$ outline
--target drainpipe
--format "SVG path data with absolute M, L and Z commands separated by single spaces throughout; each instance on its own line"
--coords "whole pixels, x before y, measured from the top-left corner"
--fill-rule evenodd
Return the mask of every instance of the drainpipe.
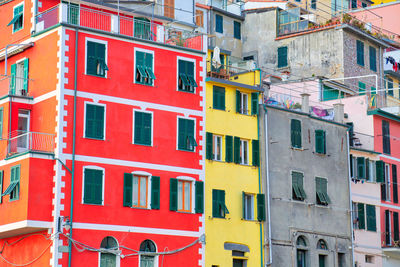
M 265 113 L 265 118 L 264 116 L 265 122 L 264 126 L 265 128 L 265 138 L 266 142 L 265 149 L 266 174 L 267 190 L 267 207 L 268 227 L 268 234 L 269 254 L 269 259 L 267 263 L 266 262 L 266 266 L 268 266 L 272 265 L 273 260 L 272 253 L 272 241 L 271 232 L 272 234 L 271 227 L 271 221 L 270 206 L 271 208 L 270 201 L 271 201 L 270 194 L 270 184 L 269 167 L 269 163 L 268 154 L 269 148 L 268 127 L 268 112 L 265 106 L 266 105 L 263 105 Z
M 259 266 L 263 267 L 264 262 L 263 255 L 263 237 L 264 239 L 263 232 L 263 224 L 261 221 L 259 226 L 260 234 L 260 253 L 261 253 L 260 257 L 261 265 Z M 259 190 L 259 194 L 262 194 L 262 190 L 261 173 L 261 164 L 259 164 L 258 169 L 258 176 Z M 259 115 L 257 115 L 257 134 L 259 141 L 260 139 L 260 134 L 259 119 Z M 259 98 L 259 93 L 258 96 Z M 261 162 L 260 160 L 259 162 Z
M 353 232 L 354 232 L 352 220 L 353 211 L 352 208 L 352 200 L 351 195 L 352 197 L 351 183 L 351 179 L 350 160 L 350 156 L 349 137 L 349 133 L 350 127 L 348 127 L 346 132 L 347 140 L 347 152 L 348 172 L 348 176 L 349 188 L 350 196 L 349 200 L 350 210 L 350 220 L 351 238 L 352 262 L 352 266 L 355 266 L 354 251 L 354 247 Z
M 73 111 L 74 109 L 73 116 L 73 131 L 72 152 L 72 156 L 71 179 L 71 190 L 70 213 L 70 238 L 72 238 L 73 222 L 73 213 L 74 191 L 74 187 L 75 165 L 75 160 L 76 138 L 76 120 L 77 98 L 77 84 L 78 50 L 78 28 L 76 28 L 75 31 L 75 58 L 74 81 L 74 100 Z M 68 248 L 69 253 L 68 262 L 68 266 L 71 267 L 72 247 L 72 243 L 70 239 L 69 242 Z

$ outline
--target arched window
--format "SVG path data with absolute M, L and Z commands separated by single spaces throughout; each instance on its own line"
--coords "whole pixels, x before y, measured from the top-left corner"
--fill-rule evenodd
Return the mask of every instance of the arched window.
M 156 256 L 154 255 L 140 255 L 140 267 L 153 267 L 155 266 Z M 140 251 L 143 252 L 151 253 L 151 252 L 155 253 L 156 251 L 156 247 L 153 241 L 149 240 L 145 240 L 141 243 L 140 247 Z
M 328 250 L 328 247 L 326 241 L 322 239 L 320 239 L 317 244 L 317 249 L 324 250 Z
M 116 254 L 107 252 L 101 252 L 100 255 L 100 267 L 116 267 L 117 265 L 117 258 Z M 101 249 L 114 250 L 117 252 L 118 248 L 118 244 L 114 237 L 110 237 L 112 236 L 107 236 L 102 240 L 101 245 Z
M 307 242 L 305 237 L 303 236 L 299 236 L 297 239 L 296 243 L 296 247 L 297 267 L 307 267 L 308 260 L 307 257 Z

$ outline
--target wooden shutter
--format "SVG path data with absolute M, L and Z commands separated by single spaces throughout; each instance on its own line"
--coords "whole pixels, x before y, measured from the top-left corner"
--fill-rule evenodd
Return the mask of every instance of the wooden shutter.
M 358 178 L 361 179 L 365 179 L 365 158 L 363 157 L 358 157 L 357 160 L 357 170 Z
M 241 37 L 241 23 L 236 21 L 234 21 L 234 38 L 239 39 L 240 41 Z
M 390 231 L 391 233 L 390 224 L 390 214 L 389 210 L 385 210 L 385 244 L 388 245 L 391 243 L 390 240 L 391 236 Z
M 370 205 L 366 204 L 366 208 L 367 226 L 367 230 L 370 231 L 376 231 L 376 214 L 375 207 L 374 205 Z
M 212 192 L 212 216 L 216 218 L 221 217 L 220 215 L 219 202 L 219 190 L 213 189 Z
M 10 88 L 11 94 L 15 94 L 16 84 L 16 64 L 12 64 L 11 67 L 11 71 L 10 84 Z
M 226 147 L 225 156 L 225 161 L 228 162 L 233 162 L 233 137 L 231 136 L 226 136 L 225 139 L 225 149 Z
M 170 178 L 170 210 L 173 211 L 177 211 L 178 201 L 178 180 L 174 178 Z
M 133 175 L 130 173 L 124 173 L 124 178 L 123 197 L 123 206 L 126 207 L 131 207 L 132 205 L 132 197 L 133 191 L 132 193 Z
M 204 25 L 204 12 L 201 10 L 196 10 L 196 25 L 199 27 L 203 27 Z
M 24 73 L 23 88 L 27 94 L 28 91 L 28 83 L 29 79 L 28 81 L 29 75 L 29 58 L 26 58 L 24 61 Z
M 87 49 L 86 68 L 86 72 L 87 74 L 96 75 L 97 73 L 96 65 L 97 61 L 96 56 L 96 44 L 97 43 L 88 41 L 87 44 Z
M 185 150 L 186 150 L 186 134 L 187 120 L 185 119 L 179 118 L 178 121 L 178 149 Z
M 135 111 L 135 119 L 134 132 L 135 130 L 134 139 L 134 143 L 136 144 L 151 145 L 151 135 L 152 115 L 149 113 L 147 113 Z
M 376 182 L 380 183 L 384 183 L 385 179 L 384 162 L 380 160 L 378 161 L 376 161 Z
M 356 175 L 354 175 L 353 165 L 353 161 L 354 159 L 352 155 L 350 155 L 350 174 L 352 178 Z
M 241 94 L 239 90 L 236 90 L 236 112 L 238 113 L 242 113 L 241 110 Z
M 293 119 L 291 121 L 291 139 L 292 147 L 299 148 L 301 148 L 301 127 L 301 123 L 299 120 Z
M 135 111 L 134 116 L 135 114 L 134 137 L 134 143 L 137 144 L 141 144 L 142 140 L 143 136 L 142 138 L 143 117 L 143 113 L 141 112 Z
M 175 8 L 175 1 L 173 0 L 164 0 L 164 16 L 174 19 L 175 17 L 175 12 L 174 14 Z
M 207 132 L 206 135 L 206 159 L 211 160 L 213 159 L 213 134 L 209 132 Z
M 278 68 L 285 67 L 288 65 L 287 54 L 287 50 L 289 49 L 285 46 L 286 47 L 279 47 L 278 50 Z
M 387 184 L 383 183 L 381 185 L 381 199 L 382 201 L 386 201 L 386 185 Z
M 204 211 L 204 182 L 200 181 L 196 181 L 195 184 L 195 213 L 203 213 Z
M 398 203 L 398 191 L 397 174 L 397 165 L 393 164 L 392 165 L 392 173 L 393 189 L 393 201 L 394 203 Z
M 154 176 L 152 176 L 151 181 L 151 209 L 160 209 L 160 177 Z
M 251 114 L 254 115 L 258 115 L 258 99 L 259 93 L 251 93 Z
M 324 154 L 326 153 L 325 148 L 325 131 L 321 130 L 315 130 L 315 149 L 316 153 Z
M 376 66 L 376 50 L 375 48 L 370 46 L 369 49 L 370 66 L 370 68 L 372 71 L 376 71 L 377 67 Z
M 234 137 L 234 163 L 240 164 L 240 138 L 238 137 Z
M 4 115 L 3 111 L 3 108 L 0 108 L 0 140 L 4 139 L 3 138 L 3 113 Z
M 223 33 L 223 17 L 220 15 L 216 14 L 215 17 L 215 31 L 219 33 Z
M 213 107 L 214 109 L 225 110 L 225 88 L 216 86 L 214 86 L 213 89 Z
M 259 140 L 252 140 L 252 162 L 253 166 L 259 166 L 260 161 L 259 146 Z
M 265 195 L 263 194 L 257 194 L 257 220 L 260 221 L 265 221 Z
M 390 137 L 389 122 L 387 121 L 382 120 L 382 129 L 383 147 L 383 153 L 388 154 L 392 153 L 391 152 L 390 145 Z
M 91 204 L 102 204 L 102 186 L 103 172 L 100 170 L 89 169 L 85 169 L 84 174 L 84 203 Z
M 242 191 L 242 219 L 246 219 L 246 195 L 244 191 Z
M 399 241 L 399 217 L 398 212 L 393 212 L 393 233 L 394 231 L 393 237 L 394 241 Z
M 4 175 L 4 171 L 2 171 L 4 170 L 0 171 L 0 204 L 2 203 L 3 193 L 3 189 Z
M 363 203 L 359 203 L 357 204 L 358 208 L 358 221 L 359 229 L 365 229 L 365 213 L 364 209 L 365 211 L 364 205 Z
M 364 66 L 364 43 L 358 40 L 356 41 L 357 45 L 357 64 L 358 64 L 362 66 Z

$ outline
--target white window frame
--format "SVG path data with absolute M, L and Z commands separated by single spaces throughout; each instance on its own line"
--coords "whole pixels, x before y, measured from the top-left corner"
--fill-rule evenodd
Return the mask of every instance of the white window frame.
M 390 164 L 385 163 L 384 168 L 385 176 L 386 192 L 386 201 L 390 201 L 391 199 L 391 191 L 390 168 Z
M 84 195 L 85 177 L 85 170 L 88 169 L 101 170 L 103 175 L 102 180 L 102 202 L 101 206 L 105 206 L 104 205 L 105 199 L 104 200 L 105 182 L 105 170 L 104 168 L 92 165 L 87 165 L 82 167 L 82 193 L 81 204 L 88 205 L 100 206 L 99 204 L 84 203 Z
M 179 143 L 179 121 L 180 117 L 182 119 L 193 120 L 194 122 L 194 138 L 196 141 L 197 144 L 196 135 L 196 124 L 197 120 L 196 118 L 192 118 L 183 116 L 177 116 L 176 125 L 176 150 L 181 151 L 191 152 L 196 153 L 197 147 L 198 146 L 195 146 L 193 151 L 185 150 L 181 150 L 178 145 Z
M 367 181 L 372 182 L 376 182 L 376 161 L 372 160 L 369 160 L 369 167 L 368 165 L 369 171 L 369 180 Z
M 183 92 L 185 92 L 180 90 L 179 89 L 179 60 L 182 60 L 192 62 L 194 63 L 194 79 L 196 80 L 197 73 L 196 72 L 196 59 L 189 58 L 187 57 L 177 56 L 176 65 L 176 91 Z M 196 87 L 194 87 L 193 90 L 194 91 L 189 93 L 196 94 Z M 196 81 L 197 85 L 198 84 L 197 81 Z
M 133 109 L 133 114 L 132 123 L 133 121 L 132 128 L 132 144 L 138 145 L 142 145 L 144 144 L 137 144 L 134 142 L 135 134 L 135 112 L 139 112 L 151 114 L 151 141 L 150 145 L 144 145 L 145 146 L 153 146 L 153 140 L 154 122 L 154 113 L 151 111 L 141 110 L 137 109 Z
M 27 151 L 25 150 L 29 149 L 30 143 L 32 141 L 30 136 L 29 134 L 31 131 L 31 127 L 30 129 L 31 124 L 30 120 L 31 110 L 21 108 L 23 109 L 18 109 L 18 121 L 20 117 L 22 118 L 26 118 L 27 120 L 27 134 L 23 137 L 20 136 L 19 138 L 23 138 L 25 139 L 26 145 L 26 147 L 19 147 L 18 144 L 19 143 L 17 140 L 17 152 Z M 26 111 L 27 113 L 28 114 L 23 114 L 19 112 L 21 111 Z
M 358 212 L 358 203 L 356 202 L 352 202 L 352 207 L 353 211 L 352 216 L 352 220 L 353 228 L 357 230 L 358 229 L 359 229 Z
M 357 156 L 356 158 L 353 154 L 351 165 L 352 163 L 353 174 L 351 178 L 356 179 L 357 179 L 358 176 L 357 175 L 358 172 L 357 167 Z
M 146 193 L 147 197 L 146 202 L 146 207 L 145 209 L 150 209 L 151 205 L 151 190 L 152 174 L 149 173 L 144 171 L 133 171 L 132 173 L 131 171 L 132 177 L 133 180 L 133 176 L 146 176 L 147 178 L 147 191 Z M 132 204 L 131 208 L 142 209 L 144 209 L 143 207 L 134 207 L 133 204 L 134 198 L 133 191 L 133 187 L 132 190 Z
M 193 177 L 183 176 L 179 176 L 175 178 L 179 181 L 191 182 L 191 193 L 190 202 L 191 200 L 190 207 L 191 205 L 190 213 L 194 213 L 195 211 L 195 185 L 196 179 L 192 178 Z M 180 212 L 184 213 L 188 213 L 190 212 L 182 211 L 177 211 Z M 179 206 L 178 200 L 180 199 L 178 197 L 177 202 L 177 206 Z M 179 191 L 177 191 L 177 194 L 179 194 Z
M 18 95 L 22 95 L 22 93 L 21 93 L 24 88 L 24 77 L 25 61 L 26 57 L 16 61 L 15 66 L 16 64 L 15 82 L 15 93 Z M 18 74 L 19 66 L 21 66 L 22 64 L 22 74 L 20 77 Z
M 84 74 L 87 75 L 95 77 L 103 78 L 107 78 L 108 76 L 108 72 L 110 71 L 105 71 L 105 75 L 104 77 L 100 76 L 97 76 L 90 74 L 87 73 L 87 58 L 88 54 L 87 51 L 87 47 L 88 41 L 103 44 L 105 44 L 105 62 L 108 67 L 108 41 L 101 40 L 88 37 L 86 37 L 85 40 L 85 60 L 84 58 L 85 65 Z
M 222 136 L 218 135 L 213 135 L 213 160 L 218 161 L 222 161 L 222 140 L 223 140 Z M 220 148 L 218 152 L 218 148 L 217 143 L 219 139 L 220 143 Z M 220 159 L 217 158 L 217 157 L 219 151 Z
M 160 256 L 156 255 L 154 257 L 154 266 L 157 267 L 159 266 L 159 257 Z M 151 241 L 152 241 L 156 248 L 156 253 L 158 250 L 158 248 L 156 242 L 155 242 L 151 239 L 147 239 Z M 143 267 L 140 265 L 141 261 L 141 256 L 139 253 L 139 267 Z M 144 241 L 143 239 L 142 243 Z M 119 267 L 118 265 L 117 267 Z
M 248 104 L 249 98 L 249 94 L 245 93 L 244 93 L 240 91 L 240 114 L 247 115 L 249 115 L 249 102 Z M 244 102 L 246 106 L 246 109 L 244 109 Z M 247 99 L 244 99 L 245 98 Z
M 116 267 L 120 267 L 120 256 L 118 255 L 116 255 Z M 101 252 L 99 252 L 98 255 L 98 267 L 100 267 L 101 261 Z M 115 237 L 111 236 L 109 236 L 115 239 L 117 243 L 117 244 L 119 248 L 119 243 L 117 239 Z
M 240 140 L 240 154 L 241 160 L 240 164 L 245 165 L 249 165 L 249 140 L 241 139 Z M 244 144 L 246 144 L 246 151 L 244 151 Z M 244 161 L 245 156 L 246 156 L 247 162 Z
M 247 218 L 245 215 L 245 218 L 243 219 L 248 220 L 254 220 L 255 218 L 254 206 L 255 198 L 254 194 L 245 192 L 245 196 L 249 196 L 251 197 L 251 218 Z M 245 208 L 244 206 L 245 213 L 244 215 L 248 214 L 247 213 L 248 209 L 247 208 L 247 198 L 245 197 Z
M 388 212 L 389 216 L 389 244 L 387 244 L 385 245 L 391 246 L 392 244 L 392 211 L 389 210 L 389 214 Z
M 107 115 L 106 108 L 107 110 L 106 104 L 102 104 L 97 102 L 84 101 L 84 109 L 83 130 L 83 134 L 84 138 L 90 139 L 93 140 L 106 140 L 106 113 Z M 104 117 L 103 134 L 103 139 L 100 139 L 89 137 L 86 136 L 86 108 L 88 104 L 91 105 L 103 106 L 104 108 Z
M 14 29 L 15 25 L 14 23 L 12 29 L 12 34 L 13 34 L 20 31 L 24 29 L 24 2 L 21 2 L 21 3 L 14 6 L 13 9 L 13 19 L 14 17 L 14 10 L 22 5 L 23 6 L 22 11 L 22 27 L 20 29 L 16 30 Z
M 133 69 L 134 67 L 133 76 L 133 83 L 143 85 L 152 86 L 154 87 L 155 80 L 153 80 L 151 84 L 144 84 L 136 82 L 136 52 L 138 51 L 150 54 L 154 55 L 153 56 L 153 61 L 152 63 L 154 76 L 155 74 L 155 59 L 154 52 L 155 51 L 146 49 L 135 47 L 134 49 L 134 53 L 133 58 L 134 56 Z

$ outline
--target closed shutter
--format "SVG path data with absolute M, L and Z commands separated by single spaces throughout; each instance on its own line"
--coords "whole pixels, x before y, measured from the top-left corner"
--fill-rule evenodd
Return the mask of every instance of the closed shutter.
M 397 165 L 393 164 L 392 165 L 392 173 L 393 189 L 393 201 L 394 203 L 398 203 L 398 191 L 397 174 Z
M 86 114 L 85 137 L 100 139 L 104 139 L 104 107 L 95 105 L 87 104 L 86 107 Z
M 353 165 L 353 161 L 354 159 L 352 155 L 350 155 L 350 172 L 352 179 L 355 175 L 354 174 Z
M 263 194 L 257 194 L 257 220 L 260 221 L 265 221 L 265 212 L 266 214 L 265 207 L 265 195 Z
M 288 66 L 287 52 L 288 48 L 286 46 L 284 47 L 279 47 L 278 50 L 278 68 L 284 67 Z
M 151 209 L 160 209 L 160 177 L 154 176 L 152 176 L 151 181 Z
M 370 68 L 372 71 L 376 71 L 377 70 L 376 61 L 376 50 L 375 48 L 370 46 L 369 49 L 370 64 Z
M 100 170 L 89 169 L 85 169 L 84 176 L 85 183 L 84 196 L 84 203 L 89 204 L 102 204 L 103 200 L 102 198 L 103 176 L 103 172 Z
M 0 108 L 0 140 L 3 139 L 3 108 Z
M 359 229 L 365 229 L 365 216 L 364 205 L 363 203 L 359 203 L 357 204 L 358 208 L 358 221 Z
M 390 241 L 391 236 L 390 221 L 390 214 L 389 210 L 385 210 L 385 243 L 386 245 L 390 245 L 391 243 L 391 239 Z
M 259 166 L 260 161 L 259 146 L 259 140 L 252 140 L 252 162 L 253 166 Z
M 87 44 L 87 50 L 86 69 L 86 73 L 89 74 L 97 74 L 96 65 L 97 61 L 96 56 L 96 44 L 97 43 L 88 41 Z
M 383 183 L 381 185 L 381 199 L 382 201 L 386 201 L 386 185 L 387 184 Z
M 326 143 L 325 138 L 325 131 L 321 130 L 316 130 L 315 133 L 315 147 L 316 153 L 323 154 L 325 154 L 326 153 L 325 148 L 326 145 L 324 144 Z
M 365 171 L 366 169 L 365 174 L 366 180 L 369 180 L 370 176 L 369 174 L 370 170 L 369 169 L 369 165 L 370 163 L 368 157 L 365 161 Z
M 174 178 L 170 178 L 170 210 L 173 211 L 177 211 L 178 199 L 178 180 Z
M 293 119 L 291 121 L 291 141 L 292 147 L 297 148 L 301 148 L 302 144 L 301 143 L 301 123 L 299 120 Z
M 241 94 L 239 90 L 236 90 L 236 112 L 238 113 L 242 113 L 241 110 Z
M 152 120 L 152 116 L 150 113 L 138 112 L 136 110 L 135 115 L 135 119 L 134 132 L 135 130 L 134 139 L 134 143 L 137 144 L 147 145 L 151 145 L 151 134 L 152 128 L 151 130 Z
M 133 192 L 132 191 L 133 175 L 129 173 L 125 173 L 124 175 L 124 179 L 123 198 L 123 206 L 126 207 L 131 207 L 132 205 L 132 196 Z
M 236 21 L 234 21 L 234 38 L 239 39 L 240 41 L 241 37 L 241 23 Z
M 365 91 L 366 87 L 365 83 L 361 82 L 359 82 L 358 85 L 359 95 L 365 95 Z
M 385 178 L 384 167 L 384 162 L 380 160 L 378 161 L 376 161 L 376 182 L 380 183 L 384 183 Z
M 4 174 L 4 173 L 3 169 L 1 172 L 0 170 L 0 204 L 2 203 L 3 191 Z
M 195 184 L 195 213 L 203 213 L 204 211 L 204 182 L 200 181 L 196 181 Z
M 375 207 L 374 205 L 370 205 L 366 204 L 366 208 L 367 224 L 367 230 L 370 231 L 376 231 L 376 214 Z
M 393 233 L 394 231 L 393 237 L 394 241 L 399 241 L 399 217 L 398 212 L 393 212 Z
M 178 149 L 185 150 L 187 146 L 186 145 L 186 133 L 187 121 L 188 120 L 179 118 L 178 121 Z
M 241 160 L 240 159 L 240 138 L 238 137 L 234 137 L 234 163 L 240 164 Z
M 213 107 L 214 109 L 225 110 L 225 88 L 216 86 L 214 86 L 213 89 Z
M 259 94 L 257 93 L 252 93 L 251 96 L 251 111 L 252 115 L 258 115 L 258 98 Z
M 11 66 L 11 70 L 10 85 L 10 90 L 11 94 L 15 95 L 16 83 L 16 64 L 12 64 Z
M 361 179 L 365 179 L 365 158 L 363 157 L 358 157 L 357 160 L 357 170 L 358 178 Z
M 358 40 L 356 40 L 357 46 L 357 64 L 358 64 L 362 66 L 364 66 L 364 43 Z
M 206 159 L 211 160 L 213 159 L 213 134 L 209 132 L 207 132 L 206 135 Z
M 223 33 L 223 17 L 217 14 L 215 16 L 216 25 L 215 23 L 216 26 L 215 31 L 219 33 Z
M 389 122 L 387 121 L 382 120 L 382 129 L 383 147 L 383 153 L 388 154 L 392 153 L 391 152 L 390 145 L 390 137 Z
M 228 162 L 233 162 L 233 137 L 231 136 L 226 136 L 225 139 L 225 149 L 226 147 L 225 156 L 225 161 Z
M 28 91 L 28 83 L 29 79 L 28 81 L 29 75 L 29 58 L 26 58 L 24 61 L 24 73 L 23 88 L 26 94 Z

